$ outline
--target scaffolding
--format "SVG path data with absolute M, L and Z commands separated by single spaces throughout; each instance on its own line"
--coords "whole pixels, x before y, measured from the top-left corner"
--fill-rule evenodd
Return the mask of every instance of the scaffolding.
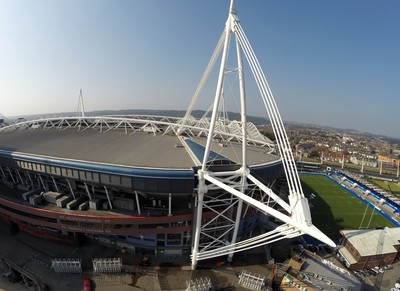
M 239 276 L 239 285 L 240 285 L 245 288 L 251 290 L 262 290 L 265 284 L 265 277 L 261 277 L 261 275 L 255 274 L 251 274 L 251 273 L 244 270 L 243 269 L 241 273 Z
M 61 258 L 55 258 L 57 259 L 52 259 L 51 264 L 51 268 L 52 268 L 56 271 L 54 272 L 69 273 L 82 273 L 81 260 L 82 259 L 70 259 L 72 258 L 67 259 Z
M 211 279 L 207 277 L 203 277 L 194 280 L 186 281 L 186 287 L 185 291 L 209 291 L 213 286 L 211 282 Z
M 120 273 L 122 269 L 122 259 L 120 258 L 96 258 L 92 260 L 93 264 L 93 269 L 95 273 Z

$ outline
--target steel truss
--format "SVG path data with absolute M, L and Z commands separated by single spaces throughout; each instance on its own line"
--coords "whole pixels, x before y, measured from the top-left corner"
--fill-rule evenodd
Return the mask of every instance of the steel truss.
M 217 85 L 208 132 L 206 147 L 201 168 L 197 172 L 198 182 L 195 228 L 192 251 L 192 268 L 196 267 L 198 261 L 228 254 L 228 260 L 232 259 L 233 253 L 256 247 L 283 239 L 296 237 L 303 234 L 308 234 L 331 246 L 336 244 L 312 224 L 308 202 L 304 195 L 291 149 L 281 117 L 269 86 L 251 46 L 239 22 L 233 0 L 231 0 L 229 15 L 224 30 L 203 76 L 179 128 L 178 133 L 186 133 L 186 124 L 192 124 L 191 113 L 204 86 L 218 58 L 222 54 Z M 244 53 L 254 77 L 273 128 L 288 184 L 289 192 L 288 203 L 283 200 L 268 187 L 251 174 L 250 170 L 247 166 L 247 146 L 248 130 L 246 119 L 246 104 L 245 87 L 242 58 L 242 53 Z M 238 72 L 241 109 L 241 120 L 238 125 L 237 135 L 241 135 L 242 149 L 242 163 L 239 170 L 228 172 L 218 172 L 210 170 L 208 160 L 215 133 L 220 129 L 218 121 L 222 119 L 221 107 L 224 101 L 224 87 L 225 75 L 233 71 Z M 269 232 L 243 240 L 238 235 L 240 223 L 250 208 L 281 220 L 282 225 Z M 231 36 L 235 37 L 238 69 L 228 70 L 226 66 Z M 209 221 L 203 221 L 202 212 L 210 210 L 217 215 Z M 208 194 L 217 188 L 222 189 L 225 195 L 214 197 Z
M 46 118 L 16 123 L 0 128 L 0 133 L 19 130 L 34 130 L 38 129 L 47 130 L 51 129 L 64 130 L 73 128 L 82 131 L 90 129 L 96 130 L 102 133 L 112 130 L 124 130 L 126 134 L 131 134 L 141 131 L 151 132 L 155 135 L 160 134 L 177 134 L 178 130 L 182 127 L 182 118 L 159 116 L 135 115 L 129 116 L 98 116 L 58 117 Z M 219 121 L 218 125 L 219 129 L 213 131 L 213 138 L 221 140 L 223 142 L 242 142 L 241 125 L 239 121 L 231 121 L 227 124 L 226 121 Z M 191 117 L 186 119 L 185 130 L 185 135 L 191 137 L 208 136 L 210 122 L 209 118 L 205 117 L 198 119 Z M 269 152 L 273 151 L 275 146 L 272 141 L 261 134 L 253 123 L 249 122 L 246 124 L 248 135 L 247 140 L 248 144 L 266 148 Z

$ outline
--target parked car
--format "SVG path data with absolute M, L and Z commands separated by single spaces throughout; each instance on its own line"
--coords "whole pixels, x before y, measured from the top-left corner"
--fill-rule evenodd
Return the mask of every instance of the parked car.
M 92 291 L 92 284 L 91 279 L 87 278 L 89 277 L 84 277 L 83 281 L 84 291 Z
M 387 265 L 386 265 L 382 268 L 385 270 L 393 269 L 393 265 L 389 264 Z

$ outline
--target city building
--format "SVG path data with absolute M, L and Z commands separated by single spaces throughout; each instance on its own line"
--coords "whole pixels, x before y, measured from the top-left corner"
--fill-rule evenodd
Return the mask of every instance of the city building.
M 341 233 L 342 234 L 341 243 L 338 250 L 338 256 L 346 265 L 351 270 L 356 270 L 369 269 L 375 267 L 382 267 L 386 265 L 391 264 L 400 257 L 400 227 L 394 228 L 386 228 L 382 229 L 370 229 L 348 230 L 342 230 Z

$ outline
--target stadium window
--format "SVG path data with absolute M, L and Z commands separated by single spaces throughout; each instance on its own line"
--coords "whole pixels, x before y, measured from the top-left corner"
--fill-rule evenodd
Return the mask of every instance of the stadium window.
M 182 243 L 182 236 L 179 232 L 178 234 L 167 234 L 167 245 L 181 245 Z
M 106 184 L 110 184 L 110 175 L 106 174 L 100 174 L 101 183 Z
M 66 169 L 66 176 L 71 177 L 73 177 L 72 169 Z
M 143 179 L 141 178 L 134 178 L 134 182 L 133 187 L 135 190 L 145 190 L 145 184 Z
M 112 185 L 116 185 L 120 186 L 121 185 L 121 181 L 120 176 L 112 175 L 110 175 L 110 180 Z
M 32 170 L 32 164 L 28 162 L 24 163 L 26 164 L 26 169 L 31 170 Z
M 92 177 L 92 181 L 99 183 L 100 182 L 99 179 L 99 174 L 97 173 L 91 173 Z
M 69 176 L 67 174 L 67 170 L 65 168 L 61 168 L 62 177 L 63 176 Z
M 158 192 L 157 181 L 158 180 L 150 179 L 145 179 L 145 190 L 149 192 Z
M 121 177 L 121 185 L 124 187 L 128 188 L 132 188 L 132 182 L 131 178 L 127 177 Z
M 86 177 L 86 172 L 84 171 L 79 171 L 79 179 L 82 180 L 87 180 Z
M 79 179 L 79 171 L 77 170 L 73 170 L 73 176 L 72 177 L 76 179 Z
M 93 181 L 93 176 L 92 172 L 85 172 L 85 176 L 86 180 L 91 181 Z
M 169 192 L 171 189 L 170 185 L 170 181 L 167 179 L 159 179 L 158 182 L 158 191 L 163 192 Z

